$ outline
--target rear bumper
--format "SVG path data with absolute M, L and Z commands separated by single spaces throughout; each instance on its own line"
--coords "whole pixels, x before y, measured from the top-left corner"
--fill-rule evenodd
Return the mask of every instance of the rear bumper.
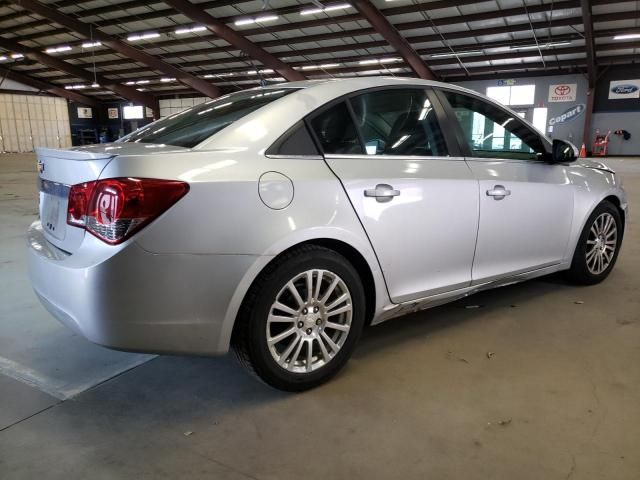
M 228 313 L 238 307 L 231 304 L 236 289 L 258 257 L 247 255 L 214 255 L 158 254 L 149 253 L 132 241 L 114 249 L 88 234 L 79 250 L 70 256 L 45 240 L 40 222 L 34 222 L 28 230 L 28 257 L 29 273 L 32 285 L 45 308 L 62 323 L 93 342 L 114 349 L 139 352 L 214 355 L 226 353 L 228 346 L 225 333 L 231 327 L 224 322 L 233 321 Z

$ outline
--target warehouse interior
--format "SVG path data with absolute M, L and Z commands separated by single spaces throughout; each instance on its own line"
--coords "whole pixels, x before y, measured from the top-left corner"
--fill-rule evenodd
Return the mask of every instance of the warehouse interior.
M 616 0 L 490 0 L 485 1 L 403 0 L 162 0 L 0 0 L 0 423 L 0 479 L 61 478 L 217 478 L 224 479 L 355 478 L 496 478 L 637 479 L 640 467 L 640 228 L 640 2 Z M 151 123 L 235 91 L 305 80 L 323 81 L 351 77 L 419 78 L 465 87 L 507 106 L 549 138 L 571 141 L 582 156 L 604 162 L 622 178 L 629 210 L 623 249 L 609 278 L 599 286 L 573 286 L 558 273 L 484 292 L 366 329 L 350 363 L 332 382 L 301 394 L 282 393 L 256 381 L 240 369 L 232 355 L 216 358 L 120 352 L 95 345 L 56 321 L 39 303 L 27 275 L 26 230 L 38 216 L 37 148 L 64 149 L 112 142 Z

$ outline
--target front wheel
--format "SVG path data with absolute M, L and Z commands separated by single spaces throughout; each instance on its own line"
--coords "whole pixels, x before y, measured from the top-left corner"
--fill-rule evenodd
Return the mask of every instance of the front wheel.
M 613 268 L 617 259 L 622 240 L 623 228 L 622 218 L 618 209 L 611 202 L 604 201 L 597 206 L 588 219 L 578 241 L 571 267 L 568 273 L 570 280 L 576 283 L 587 285 L 599 283 L 605 279 Z
M 293 249 L 274 261 L 259 277 L 249 291 L 239 314 L 233 340 L 234 349 L 242 364 L 268 384 L 276 388 L 288 391 L 302 391 L 326 382 L 346 364 L 354 349 L 364 324 L 365 297 L 362 283 L 354 267 L 340 254 L 324 247 L 307 245 Z

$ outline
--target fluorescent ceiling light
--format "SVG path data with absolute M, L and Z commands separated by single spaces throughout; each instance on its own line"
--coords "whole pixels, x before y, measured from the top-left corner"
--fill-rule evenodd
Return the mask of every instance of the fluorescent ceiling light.
M 236 74 L 233 72 L 228 72 L 226 73 L 212 74 L 208 74 L 204 75 L 204 78 L 226 77 L 232 76 Z
M 475 50 L 477 51 L 468 51 L 452 53 L 447 53 L 435 54 L 431 55 L 431 58 L 445 58 L 449 57 L 462 56 L 480 54 L 483 52 L 479 50 Z
M 4 61 L 7 60 L 7 57 L 3 55 L 4 56 L 0 56 L 0 61 Z
M 103 44 L 100 42 L 86 42 L 81 45 L 83 49 L 84 48 L 89 48 L 101 46 Z
M 45 51 L 45 53 L 55 53 L 73 50 L 71 46 L 64 45 L 66 46 L 53 47 L 47 48 Z
M 64 87 L 66 88 L 64 89 L 70 90 L 83 89 L 88 87 L 85 85 L 68 85 Z
M 541 48 L 539 49 L 544 49 L 557 46 L 562 46 L 569 45 L 573 42 L 569 41 L 565 41 L 561 42 L 553 42 L 537 45 L 515 46 L 510 46 L 510 50 L 525 50 L 536 49 Z
M 141 80 L 134 82 L 138 85 L 146 84 L 150 83 L 150 80 Z
M 94 88 L 98 88 L 101 86 L 97 83 L 95 82 L 91 84 L 91 87 Z
M 247 75 L 257 75 L 258 73 L 263 74 L 267 74 L 274 73 L 274 70 L 272 69 L 263 69 L 263 70 L 256 71 L 258 70 L 252 70 L 247 72 Z
M 379 64 L 392 63 L 400 61 L 402 59 L 396 58 L 384 58 L 382 59 L 372 59 L 362 60 L 358 63 L 362 65 Z
M 315 65 L 310 65 L 302 66 L 302 70 L 326 69 L 331 68 L 335 68 L 340 66 L 340 63 L 329 63 L 325 64 Z
M 24 58 L 24 55 L 19 53 L 13 53 L 15 54 L 11 54 L 11 58 L 14 59 L 19 59 Z
M 193 27 L 176 29 L 174 33 L 179 35 L 182 34 L 193 33 L 207 30 L 208 29 L 204 26 L 195 26 Z
M 640 39 L 640 33 L 634 33 L 632 34 L 627 34 L 617 35 L 612 38 L 615 40 L 623 40 L 636 39 Z
M 160 34 L 156 32 L 149 32 L 151 33 L 137 34 L 128 36 L 127 39 L 129 41 L 133 41 L 149 39 L 156 38 L 160 37 Z
M 128 81 L 123 84 L 125 85 L 133 85 L 136 83 L 133 81 Z
M 349 8 L 352 6 L 347 3 L 341 3 L 343 4 L 338 4 L 326 6 L 322 8 L 314 8 L 302 10 L 300 13 L 302 15 L 308 15 L 337 10 Z
M 164 77 L 159 80 L 164 83 L 170 82 L 172 82 L 176 81 L 176 78 L 172 78 Z
M 279 16 L 270 14 L 271 15 L 264 15 L 256 17 L 250 18 L 243 18 L 235 21 L 234 24 L 238 26 L 246 25 L 256 23 L 261 23 L 278 20 Z

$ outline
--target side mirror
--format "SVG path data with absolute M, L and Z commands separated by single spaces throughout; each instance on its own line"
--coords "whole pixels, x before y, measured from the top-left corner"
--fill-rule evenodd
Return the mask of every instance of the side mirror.
M 569 142 L 557 139 L 553 140 L 551 159 L 552 163 L 565 163 L 572 162 L 576 160 L 578 156 L 578 151 L 576 147 Z

